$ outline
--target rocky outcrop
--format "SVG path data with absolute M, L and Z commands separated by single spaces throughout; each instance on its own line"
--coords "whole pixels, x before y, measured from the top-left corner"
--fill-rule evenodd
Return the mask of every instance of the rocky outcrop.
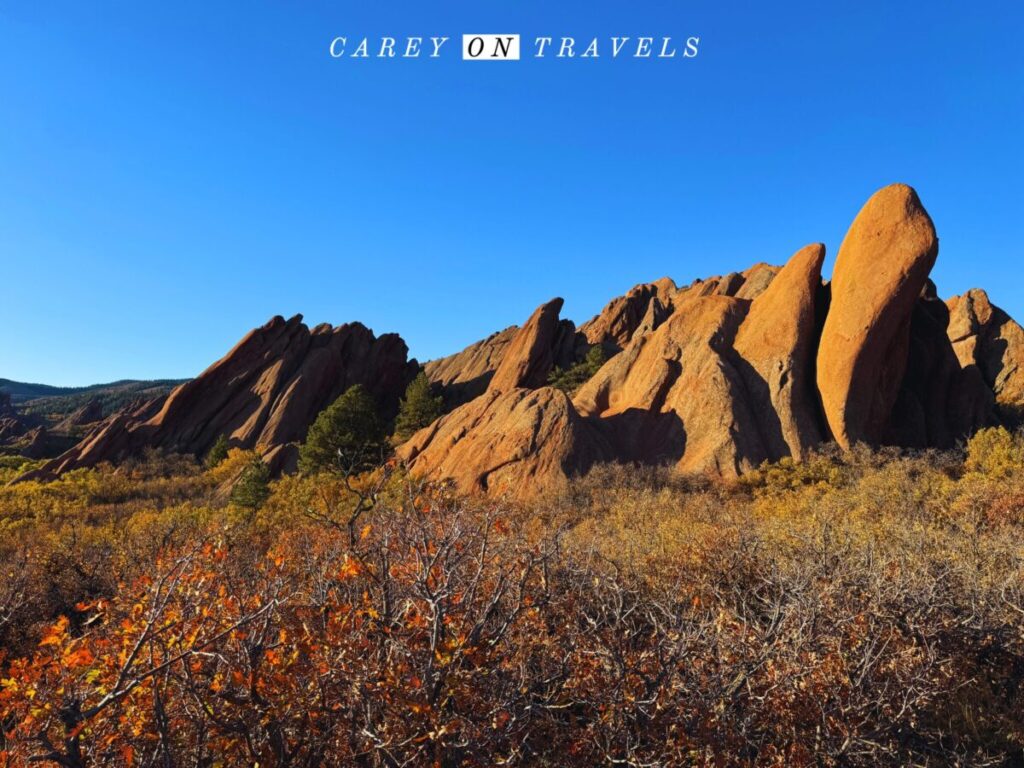
M 103 405 L 98 398 L 93 398 L 85 405 L 70 414 L 53 428 L 54 432 L 60 434 L 70 434 L 82 427 L 96 424 L 104 419 Z
M 897 184 L 873 195 L 855 220 L 840 249 L 831 284 L 822 284 L 821 271 L 826 249 L 820 243 L 802 248 L 781 268 L 761 263 L 744 272 L 698 281 L 677 291 L 669 280 L 643 285 L 614 300 L 581 329 L 589 343 L 621 348 L 579 391 L 570 404 L 548 389 L 524 390 L 542 381 L 531 365 L 547 371 L 547 358 L 524 350 L 549 350 L 558 310 L 546 304 L 534 316 L 507 351 L 508 382 L 440 420 L 400 449 L 413 474 L 437 480 L 451 477 L 462 490 L 528 496 L 556 487 L 598 460 L 670 464 L 682 472 L 734 477 L 766 460 L 803 456 L 833 435 L 846 448 L 859 441 L 918 447 L 944 447 L 994 421 L 992 389 L 1016 393 L 1017 357 L 1019 326 L 1003 318 L 978 297 L 954 305 L 953 322 L 928 277 L 939 247 L 933 224 L 912 189 Z
M 255 450 L 284 462 L 280 448 L 302 440 L 316 415 L 352 385 L 363 384 L 376 399 L 384 414 L 394 414 L 399 397 L 419 367 L 407 358 L 406 344 L 394 333 L 378 337 L 358 322 L 335 327 L 323 324 L 310 330 L 297 315 L 288 321 L 279 316 L 248 334 L 227 355 L 196 378 L 176 388 L 167 396 L 143 405 L 133 412 L 122 412 L 69 451 L 44 466 L 35 476 L 50 477 L 73 468 L 93 466 L 104 461 L 117 461 L 151 447 L 170 452 L 203 455 L 222 434 L 234 446 Z
M 817 360 L 817 384 L 828 425 L 834 438 L 844 448 L 860 441 L 873 445 L 881 444 L 906 371 L 910 342 L 910 321 L 914 306 L 921 293 L 939 251 L 935 228 L 913 189 L 904 185 L 891 185 L 876 193 L 861 210 L 846 236 L 837 256 L 831 287 L 831 303 L 822 334 Z
M 756 298 L 766 291 L 780 271 L 780 267 L 763 263 L 759 263 L 741 273 L 744 279 L 742 284 L 735 293 L 736 298 L 752 300 Z
M 440 387 L 449 406 L 455 406 L 469 401 L 486 391 L 491 379 L 501 362 L 508 346 L 519 330 L 518 326 L 512 326 L 471 345 L 458 353 L 425 363 L 424 370 L 429 380 Z
M 825 255 L 825 245 L 815 243 L 798 251 L 781 270 L 773 273 L 765 288 L 756 292 L 748 314 L 738 332 L 734 346 L 746 384 L 746 394 L 756 419 L 766 455 L 774 460 L 787 456 L 801 457 L 823 440 L 814 382 L 814 358 L 817 345 L 816 304 L 821 286 L 821 270 Z
M 895 403 L 882 440 L 885 444 L 916 448 L 952 448 L 961 437 L 995 423 L 992 392 L 975 369 L 961 367 L 947 335 L 950 315 L 945 304 L 938 298 L 935 286 L 929 279 L 912 310 L 906 368 Z
M 673 311 L 673 299 L 678 291 L 674 282 L 666 277 L 652 283 L 637 285 L 626 294 L 614 299 L 605 306 L 599 314 L 583 325 L 579 329 L 590 345 L 602 345 L 612 351 L 618 351 L 627 345 L 637 332 L 651 332 Z
M 723 276 L 697 279 L 689 285 L 677 291 L 675 298 L 676 302 L 691 298 L 716 295 L 752 300 L 766 290 L 781 268 L 761 262 L 740 273 L 733 272 Z
M 749 302 L 714 294 L 695 297 L 677 307 L 676 312 L 653 333 L 638 338 L 611 360 L 579 391 L 573 402 L 581 415 L 600 421 L 620 456 L 625 460 L 652 463 L 672 462 L 683 472 L 709 472 L 732 477 L 768 458 L 756 429 L 746 429 L 756 422 L 745 395 L 745 383 L 741 370 L 735 365 L 732 342 L 749 308 Z
M 527 321 L 426 366 L 428 377 L 445 391 L 451 411 L 397 449 L 413 476 L 452 481 L 463 491 L 523 498 L 556 491 L 600 461 L 670 464 L 681 472 L 734 477 L 766 461 L 804 456 L 825 440 L 943 449 L 996 420 L 995 404 L 1019 409 L 1024 398 L 1024 331 L 976 290 L 944 305 L 928 277 L 939 247 L 933 224 L 913 189 L 896 184 L 875 194 L 856 217 L 839 251 L 831 283 L 822 283 L 823 244 L 799 249 L 781 268 L 761 263 L 745 271 L 697 281 L 679 290 L 669 278 L 638 286 L 614 300 L 579 330 L 560 316 L 561 298 L 542 304 Z M 277 318 L 251 333 L 209 370 L 165 396 L 121 411 L 36 475 L 41 477 L 134 455 L 149 447 L 201 455 L 223 434 L 235 445 L 258 450 L 275 471 L 294 470 L 298 445 L 316 414 L 354 383 L 366 385 L 388 416 L 417 369 L 397 335 L 376 336 L 359 324 L 309 329 L 299 319 Z M 572 399 L 547 383 L 554 367 L 569 368 L 595 344 L 615 354 L 602 365 L 596 357 L 572 372 L 591 376 Z
M 963 295 L 950 299 L 948 303 L 950 317 L 948 336 L 961 365 L 966 369 L 974 369 L 992 391 L 999 406 L 1005 411 L 1013 411 L 1016 418 L 1024 408 L 1024 329 L 1001 309 L 991 303 L 985 290 L 973 289 Z
M 37 459 L 45 457 L 48 451 L 48 436 L 45 427 L 36 427 L 27 433 L 24 437 L 22 443 L 19 447 L 19 451 L 22 456 L 33 459 Z
M 802 454 L 821 441 L 820 420 L 813 398 L 809 397 L 816 337 L 815 304 L 824 252 L 823 246 L 811 246 L 797 253 L 770 286 L 753 301 L 724 296 L 717 288 L 729 284 L 731 290 L 742 286 L 742 281 L 730 276 L 709 292 L 702 283 L 697 290 L 680 298 L 675 313 L 651 334 L 637 338 L 587 383 L 573 400 L 581 415 L 600 420 L 622 458 L 650 463 L 673 462 L 682 471 L 735 476 L 769 459 Z
M 558 319 L 564 299 L 556 298 L 539 307 L 516 333 L 507 346 L 501 361 L 488 386 L 488 391 L 509 391 L 516 388 L 535 388 L 543 386 L 554 367 L 571 365 L 581 344 L 572 321 Z
M 450 480 L 463 492 L 499 495 L 520 499 L 560 490 L 568 477 L 584 473 L 596 462 L 613 460 L 614 455 L 599 432 L 578 415 L 565 394 L 551 386 L 534 390 L 515 388 L 503 391 L 493 389 L 417 433 L 399 449 L 398 454 L 414 475 Z
M 4 391 L 0 391 L 0 446 L 12 446 L 21 441 L 24 436 L 33 428 L 19 414 L 13 404 L 10 394 Z

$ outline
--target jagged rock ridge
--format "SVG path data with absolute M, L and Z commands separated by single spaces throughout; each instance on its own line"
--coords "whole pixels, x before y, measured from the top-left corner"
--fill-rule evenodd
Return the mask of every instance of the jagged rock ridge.
M 221 435 L 227 436 L 232 446 L 258 450 L 277 471 L 294 466 L 295 444 L 303 439 L 315 416 L 353 384 L 363 384 L 373 395 L 384 413 L 394 413 L 399 397 L 418 369 L 418 363 L 407 360 L 407 346 L 397 334 L 376 336 L 362 324 L 352 323 L 334 327 L 325 324 L 309 329 L 298 315 L 287 321 L 278 316 L 248 334 L 228 354 L 197 377 L 174 389 L 170 394 L 118 414 L 68 452 L 45 465 L 31 477 L 51 477 L 73 468 L 93 466 L 103 461 L 117 461 L 151 447 L 170 452 L 203 455 Z
M 451 481 L 467 492 L 527 497 L 554 490 L 600 461 L 669 463 L 682 472 L 734 477 L 768 460 L 803 456 L 825 441 L 943 448 L 1024 406 L 1024 330 L 976 290 L 943 304 L 928 276 L 938 254 L 938 239 L 932 221 L 912 188 L 897 184 L 876 192 L 856 217 L 840 249 L 830 284 L 821 279 L 826 247 L 816 243 L 800 249 L 781 267 L 760 263 L 743 272 L 697 281 L 681 288 L 668 278 L 636 286 L 578 329 L 561 315 L 562 299 L 545 302 L 525 321 L 424 367 L 429 378 L 445 395 L 451 411 L 397 449 L 413 476 Z M 353 383 L 365 384 L 388 416 L 417 369 L 398 335 L 375 336 L 359 323 L 308 329 L 300 320 L 276 318 L 254 331 L 204 373 L 169 394 L 115 414 L 70 451 L 45 466 L 36 476 L 50 477 L 72 468 L 121 459 L 149 447 L 202 455 L 222 433 L 238 446 L 257 449 L 277 470 L 293 467 L 296 446 L 317 414 Z M 572 396 L 547 385 L 552 369 L 572 366 L 598 344 L 613 356 Z
M 698 281 L 680 290 L 668 279 L 638 286 L 579 328 L 587 342 L 618 351 L 567 404 L 563 394 L 525 379 L 460 407 L 398 449 L 413 474 L 432 479 L 452 479 L 462 490 L 528 497 L 586 471 L 594 462 L 608 460 L 674 464 L 680 471 L 735 476 L 767 460 L 802 456 L 824 441 L 946 448 L 985 425 L 997 423 L 993 393 L 1005 404 L 1021 404 L 1024 334 L 1012 320 L 990 307 L 979 291 L 944 306 L 928 276 L 938 254 L 938 239 L 930 218 L 911 187 L 895 185 L 882 189 L 867 202 L 844 239 L 830 285 L 821 281 L 825 247 L 817 243 L 799 250 L 782 269 L 761 263 L 742 273 Z M 552 350 L 540 344 L 537 360 L 544 364 Z M 550 303 L 540 309 L 552 324 Z

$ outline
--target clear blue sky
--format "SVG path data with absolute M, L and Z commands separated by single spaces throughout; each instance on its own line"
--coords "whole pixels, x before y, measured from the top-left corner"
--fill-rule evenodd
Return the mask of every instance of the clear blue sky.
M 450 352 L 527 316 L 537 304 L 557 294 L 566 298 L 565 315 L 581 323 L 633 284 L 669 274 L 679 282 L 744 268 L 757 261 L 781 262 L 806 242 L 825 241 L 833 257 L 849 222 L 872 190 L 896 180 L 915 185 L 940 230 L 941 254 L 934 276 L 944 297 L 979 284 L 1005 309 L 1024 318 L 1024 149 L 1024 4 L 1016 2 L 803 2 L 479 0 L 437 3 L 328 1 L 0 2 L 0 377 L 71 386 L 119 378 L 192 377 L 221 355 L 245 332 L 276 314 L 303 313 L 309 323 L 361 320 L 377 332 L 398 331 L 421 361 Z M 700 55 L 693 61 L 609 60 L 466 64 L 453 55 L 438 61 L 333 61 L 327 47 L 335 35 L 460 35 L 465 32 L 519 32 L 527 41 L 536 36 L 701 36 Z

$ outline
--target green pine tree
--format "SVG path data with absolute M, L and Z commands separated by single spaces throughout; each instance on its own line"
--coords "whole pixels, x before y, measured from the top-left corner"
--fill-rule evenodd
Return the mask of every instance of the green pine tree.
M 205 460 L 205 466 L 209 469 L 213 469 L 226 459 L 229 451 L 229 443 L 227 437 L 222 434 L 217 439 L 207 454 Z
M 571 395 L 580 389 L 604 364 L 608 358 L 603 347 L 599 344 L 590 348 L 585 358 L 566 369 L 556 368 L 549 374 L 548 385 L 561 389 Z
M 400 409 L 395 424 L 395 438 L 399 441 L 405 441 L 418 430 L 429 425 L 443 414 L 443 397 L 433 395 L 430 382 L 425 373 L 421 371 L 410 383 L 400 404 Z
M 269 485 L 270 474 L 269 469 L 260 458 L 256 457 L 242 472 L 231 491 L 230 500 L 232 504 L 246 509 L 255 510 L 262 506 L 270 494 Z
M 309 430 L 306 441 L 300 449 L 299 469 L 307 473 L 315 473 L 323 471 L 356 472 L 368 470 L 379 464 L 383 457 L 386 446 L 386 433 L 372 397 L 362 385 L 354 385 L 318 416 Z

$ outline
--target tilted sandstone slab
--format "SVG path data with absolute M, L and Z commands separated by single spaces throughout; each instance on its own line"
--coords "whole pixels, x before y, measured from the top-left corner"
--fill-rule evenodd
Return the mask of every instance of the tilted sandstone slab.
M 706 282 L 677 298 L 675 313 L 653 333 L 638 338 L 608 363 L 581 390 L 573 401 L 582 415 L 599 419 L 621 457 L 647 462 L 673 461 L 681 471 L 735 476 L 767 460 L 802 454 L 822 441 L 821 421 L 813 388 L 813 364 L 817 334 L 815 309 L 825 248 L 819 245 L 800 250 L 781 271 L 773 267 L 753 301 L 724 296 L 720 288 L 741 289 L 744 281 L 731 276 L 709 288 Z
M 85 405 L 79 408 L 69 415 L 55 426 L 53 431 L 60 434 L 66 434 L 81 426 L 93 425 L 104 420 L 104 414 L 101 401 L 97 398 L 93 398 Z
M 910 340 L 910 321 L 916 300 L 921 293 L 939 250 L 935 228 L 913 189 L 904 185 L 891 185 L 874 194 L 856 217 L 839 250 L 831 284 L 831 303 L 822 334 L 817 360 L 817 384 L 828 425 L 837 442 L 845 448 L 860 441 L 877 446 L 883 439 L 906 371 Z
M 695 297 L 679 305 L 673 315 L 653 333 L 638 338 L 611 360 L 582 388 L 573 401 L 581 415 L 600 420 L 619 457 L 624 460 L 651 463 L 673 462 L 683 472 L 706 472 L 733 477 L 769 458 L 746 394 L 746 382 L 730 345 L 748 309 L 749 302 L 715 294 Z
M 637 332 L 651 332 L 673 311 L 673 298 L 678 291 L 674 282 L 666 277 L 651 283 L 637 285 L 626 294 L 615 298 L 605 306 L 599 314 L 581 326 L 579 330 L 591 345 L 603 345 L 616 351 L 626 346 Z
M 823 437 L 814 381 L 814 360 L 817 347 L 816 304 L 821 286 L 821 270 L 825 255 L 825 245 L 813 244 L 798 251 L 780 271 L 775 272 L 763 291 L 758 291 L 738 332 L 734 345 L 747 384 L 746 393 L 758 423 L 765 452 L 772 461 L 787 456 L 801 457 L 822 442 Z
M 431 382 L 440 386 L 444 394 L 446 403 L 452 406 L 467 402 L 485 392 L 492 377 L 502 361 L 508 346 L 519 330 L 519 326 L 511 326 L 469 346 L 457 353 L 425 363 L 424 371 Z
M 906 371 L 883 440 L 885 444 L 917 448 L 952 448 L 961 438 L 996 422 L 993 394 L 975 367 L 961 367 L 948 336 L 949 314 L 946 304 L 939 299 L 934 284 L 929 279 L 913 308 L 910 323 L 910 338 Z
M 278 447 L 301 441 L 318 413 L 354 384 L 363 384 L 374 396 L 385 414 L 394 413 L 400 395 L 419 367 L 407 358 L 406 344 L 396 334 L 377 336 L 357 322 L 333 328 L 324 324 L 311 330 L 296 316 L 287 321 L 279 316 L 248 334 L 229 353 L 196 378 L 178 387 L 167 396 L 142 405 L 134 412 L 122 412 L 69 451 L 32 473 L 31 477 L 51 477 L 71 469 L 120 460 L 151 447 L 177 453 L 204 454 L 222 434 L 228 438 L 232 446 L 256 450 L 264 455 L 279 455 Z
M 582 340 L 571 321 L 558 319 L 564 301 L 560 298 L 555 298 L 539 307 L 516 333 L 507 346 L 501 361 L 488 386 L 488 390 L 507 391 L 517 388 L 537 388 L 546 384 L 549 374 L 556 365 L 566 367 L 574 361 Z
M 614 454 L 599 432 L 578 415 L 565 393 L 549 386 L 534 390 L 518 388 L 504 391 L 492 390 L 448 414 L 414 435 L 397 452 L 413 476 L 453 481 L 461 491 L 522 499 L 560 490 L 568 477 L 584 473 L 596 462 L 613 460 Z
M 780 267 L 761 262 L 741 273 L 744 278 L 743 283 L 734 294 L 736 298 L 753 300 L 766 291 L 780 271 Z

